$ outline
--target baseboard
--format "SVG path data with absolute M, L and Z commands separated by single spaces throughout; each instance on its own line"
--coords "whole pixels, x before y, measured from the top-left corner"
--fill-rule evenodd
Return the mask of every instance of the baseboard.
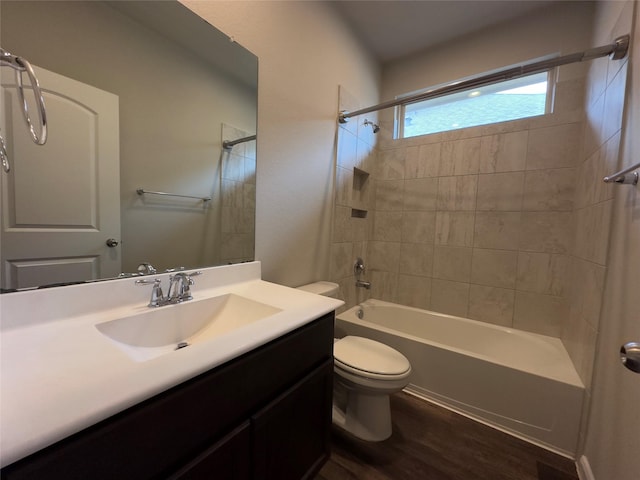
M 576 463 L 577 470 L 578 476 L 580 480 L 596 480 L 594 475 L 592 471 L 587 456 L 582 455 Z

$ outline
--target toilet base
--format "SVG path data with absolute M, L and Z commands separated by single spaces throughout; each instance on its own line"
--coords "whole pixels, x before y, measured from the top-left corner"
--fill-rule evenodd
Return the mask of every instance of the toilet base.
M 392 430 L 389 394 L 370 394 L 347 389 L 338 382 L 335 382 L 332 418 L 334 424 L 362 440 L 376 442 L 385 440 L 391 436 Z

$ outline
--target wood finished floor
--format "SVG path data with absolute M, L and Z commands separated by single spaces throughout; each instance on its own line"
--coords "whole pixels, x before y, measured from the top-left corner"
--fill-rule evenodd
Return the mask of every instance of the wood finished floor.
M 425 401 L 402 392 L 391 396 L 391 404 L 393 423 L 393 434 L 388 440 L 376 443 L 363 442 L 334 427 L 332 433 L 332 456 L 314 480 L 528 480 L 578 480 L 573 461 L 540 448 Z

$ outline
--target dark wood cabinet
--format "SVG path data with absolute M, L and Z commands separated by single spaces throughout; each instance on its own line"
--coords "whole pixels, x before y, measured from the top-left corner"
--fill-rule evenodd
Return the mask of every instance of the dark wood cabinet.
M 170 479 L 277 480 L 312 478 L 328 457 L 333 363 L 333 314 L 329 314 L 269 343 L 124 411 L 2 469 L 1 478 L 5 480 L 47 479 L 118 480 Z

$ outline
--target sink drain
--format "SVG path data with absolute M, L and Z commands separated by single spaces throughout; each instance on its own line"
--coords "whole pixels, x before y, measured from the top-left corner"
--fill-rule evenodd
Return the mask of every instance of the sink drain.
M 175 349 L 176 350 L 178 350 L 186 347 L 190 345 L 189 344 L 188 342 L 181 342 L 179 343 L 178 343 Z

